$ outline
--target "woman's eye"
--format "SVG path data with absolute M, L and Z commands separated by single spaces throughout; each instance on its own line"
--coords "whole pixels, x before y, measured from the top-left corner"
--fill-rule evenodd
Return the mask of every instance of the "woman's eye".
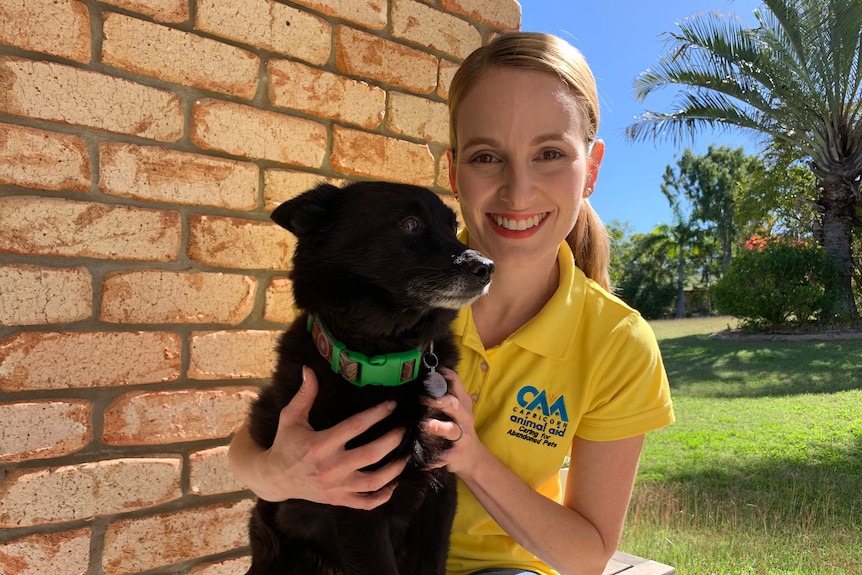
M 420 227 L 419 219 L 413 216 L 408 217 L 403 219 L 400 223 L 401 228 L 405 231 L 410 233 L 418 231 Z
M 492 163 L 496 161 L 496 159 L 493 155 L 486 153 L 481 153 L 474 156 L 471 161 L 475 163 Z
M 540 157 L 543 160 L 554 160 L 563 157 L 563 155 L 560 151 L 556 150 L 545 150 L 541 152 Z

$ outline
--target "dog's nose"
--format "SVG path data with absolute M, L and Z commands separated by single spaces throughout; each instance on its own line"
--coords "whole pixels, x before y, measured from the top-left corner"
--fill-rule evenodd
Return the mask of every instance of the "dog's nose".
M 464 255 L 464 264 L 469 272 L 476 278 L 481 285 L 485 285 L 489 283 L 495 267 L 495 263 L 475 250 L 468 250 Z

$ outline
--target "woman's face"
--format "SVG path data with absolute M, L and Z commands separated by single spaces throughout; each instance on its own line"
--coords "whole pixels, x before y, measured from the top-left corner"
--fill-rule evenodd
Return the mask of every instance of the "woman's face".
M 564 82 L 552 74 L 539 71 L 500 67 L 487 71 L 466 95 L 457 114 L 455 128 L 458 146 L 455 157 L 450 157 L 450 183 L 459 196 L 463 217 L 470 234 L 470 244 L 500 265 L 532 266 L 537 265 L 554 265 L 560 244 L 575 224 L 583 198 L 595 184 L 604 144 L 597 140 L 588 150 L 583 115 L 575 99 Z

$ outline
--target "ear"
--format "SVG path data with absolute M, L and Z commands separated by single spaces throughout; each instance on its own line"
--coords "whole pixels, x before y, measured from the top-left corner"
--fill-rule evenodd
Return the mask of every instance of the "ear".
M 297 236 L 318 232 L 327 226 L 331 220 L 331 213 L 343 189 L 329 184 L 322 184 L 278 206 L 271 214 L 271 220 Z
M 456 198 L 458 197 L 458 192 L 456 182 L 456 162 L 455 153 L 452 148 L 447 148 L 447 157 L 449 169 L 448 170 L 448 177 L 451 191 Z
M 589 172 L 586 179 L 585 189 L 585 198 L 587 194 L 586 189 L 594 190 L 599 173 L 600 167 L 603 157 L 605 147 L 603 140 L 598 139 L 593 141 L 592 145 L 589 152 Z

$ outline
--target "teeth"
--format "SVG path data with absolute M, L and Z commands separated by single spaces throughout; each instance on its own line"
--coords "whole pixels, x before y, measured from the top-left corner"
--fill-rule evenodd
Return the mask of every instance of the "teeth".
M 548 215 L 544 213 L 525 219 L 511 220 L 507 218 L 492 214 L 493 221 L 498 225 L 506 229 L 514 231 L 522 231 L 536 226 Z

